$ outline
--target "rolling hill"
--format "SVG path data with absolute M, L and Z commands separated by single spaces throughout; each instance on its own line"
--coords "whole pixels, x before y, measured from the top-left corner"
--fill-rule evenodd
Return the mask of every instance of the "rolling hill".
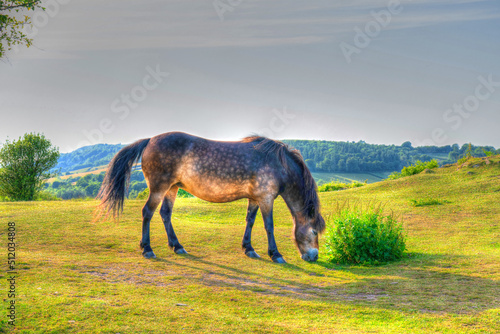
M 119 144 L 115 145 L 105 144 L 97 144 L 95 145 L 83 147 L 69 153 L 62 153 L 54 170 L 58 172 L 61 175 L 72 173 L 86 172 L 92 169 L 101 169 L 106 166 L 116 153 L 126 145 Z

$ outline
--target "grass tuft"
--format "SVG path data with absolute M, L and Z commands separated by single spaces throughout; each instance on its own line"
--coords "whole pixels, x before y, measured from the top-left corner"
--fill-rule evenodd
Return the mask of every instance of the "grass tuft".
M 450 201 L 445 200 L 441 200 L 430 198 L 423 198 L 421 199 L 410 199 L 410 203 L 415 207 L 429 206 L 438 205 L 442 205 L 446 203 L 450 203 Z

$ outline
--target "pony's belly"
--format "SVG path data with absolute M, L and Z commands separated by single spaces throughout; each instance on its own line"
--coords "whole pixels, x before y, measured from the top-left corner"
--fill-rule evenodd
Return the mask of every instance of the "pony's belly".
M 203 184 L 183 184 L 181 188 L 195 196 L 203 200 L 216 203 L 220 203 L 229 202 L 249 197 L 248 186 L 229 184 L 224 183 L 210 184 L 205 183 Z

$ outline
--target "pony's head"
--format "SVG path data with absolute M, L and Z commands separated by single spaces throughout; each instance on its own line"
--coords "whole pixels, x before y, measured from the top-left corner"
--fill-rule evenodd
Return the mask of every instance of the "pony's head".
M 303 212 L 298 212 L 294 217 L 294 236 L 296 244 L 301 254 L 302 259 L 306 261 L 313 262 L 318 259 L 318 252 L 319 246 L 318 239 L 318 235 L 324 231 L 325 227 L 325 221 L 319 212 L 311 215 L 304 215 Z
M 307 166 L 298 150 L 290 150 L 288 155 L 295 164 L 297 168 L 292 168 L 292 164 L 288 164 L 288 174 L 294 185 L 290 189 L 290 194 L 289 198 L 294 198 L 290 206 L 294 220 L 294 233 L 295 241 L 300 252 L 303 260 L 313 262 L 318 259 L 318 253 L 319 245 L 317 236 L 325 230 L 325 222 L 320 212 L 320 204 L 317 192 L 317 186 L 315 181 Z

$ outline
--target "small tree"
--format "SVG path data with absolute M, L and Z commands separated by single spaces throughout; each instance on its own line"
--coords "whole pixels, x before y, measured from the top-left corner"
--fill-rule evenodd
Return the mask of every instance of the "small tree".
M 401 146 L 401 147 L 408 148 L 412 148 L 412 145 L 410 141 L 408 141 L 404 142 Z
M 41 8 L 41 0 L 0 0 L 0 59 L 4 57 L 4 53 L 15 45 L 25 45 L 29 47 L 32 43 L 32 39 L 29 38 L 23 28 L 32 25 L 30 17 L 25 15 L 20 19 L 21 15 L 16 14 L 23 10 L 34 10 L 37 8 Z
M 469 159 L 473 157 L 472 150 L 472 144 L 470 143 L 469 142 L 467 150 L 465 155 L 467 159 Z
M 52 176 L 49 172 L 57 163 L 59 156 L 59 152 L 57 147 L 52 146 L 51 142 L 41 134 L 29 133 L 20 138 L 16 141 L 11 142 L 7 140 L 3 147 L 0 150 L 0 196 L 5 196 L 13 200 L 29 201 L 34 199 L 35 195 L 43 188 L 44 181 Z

